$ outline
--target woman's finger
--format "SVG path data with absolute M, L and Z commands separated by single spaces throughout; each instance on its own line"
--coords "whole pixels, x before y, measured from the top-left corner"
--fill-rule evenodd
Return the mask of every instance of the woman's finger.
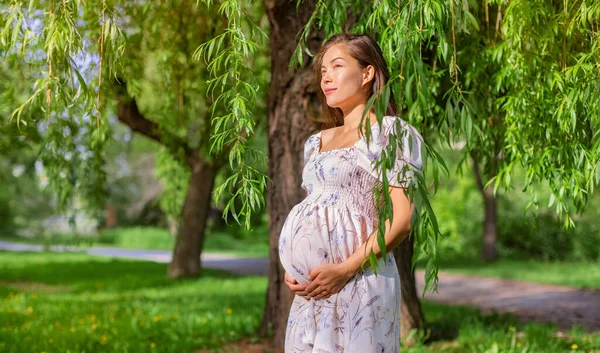
M 306 287 L 306 285 L 296 284 L 289 284 L 288 286 L 292 291 L 296 292 L 305 291 Z
M 307 286 L 306 290 L 309 294 L 310 293 L 316 292 L 314 294 L 319 291 L 320 282 L 318 284 L 316 280 L 312 282 Z
M 285 272 L 284 279 L 285 282 L 290 283 L 294 283 L 295 280 L 289 273 Z
M 318 295 L 313 298 L 316 299 L 322 299 L 326 297 L 324 296 L 327 296 L 329 292 L 326 290 L 322 290 L 324 291 L 321 291 Z

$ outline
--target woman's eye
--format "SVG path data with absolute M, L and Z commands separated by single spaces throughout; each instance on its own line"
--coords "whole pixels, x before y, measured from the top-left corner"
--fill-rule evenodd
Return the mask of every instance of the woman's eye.
M 341 65 L 337 64 L 338 65 L 334 65 L 334 68 L 341 67 Z

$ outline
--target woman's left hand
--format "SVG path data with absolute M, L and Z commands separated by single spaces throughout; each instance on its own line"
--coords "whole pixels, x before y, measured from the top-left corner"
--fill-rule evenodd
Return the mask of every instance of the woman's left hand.
M 311 282 L 306 289 L 307 296 L 314 299 L 324 299 L 340 291 L 343 287 L 354 274 L 343 264 L 324 264 L 311 271 L 309 274 L 309 278 Z

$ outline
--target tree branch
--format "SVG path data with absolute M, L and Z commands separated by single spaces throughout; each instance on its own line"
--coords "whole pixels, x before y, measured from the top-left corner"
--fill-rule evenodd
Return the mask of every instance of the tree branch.
M 134 98 L 129 97 L 126 92 L 126 84 L 121 80 L 117 85 L 116 93 L 117 97 L 117 115 L 118 119 L 132 130 L 154 140 L 170 149 L 183 148 L 186 157 L 197 151 L 191 148 L 185 140 L 177 136 L 164 131 L 160 131 L 158 125 L 145 117 L 140 111 Z

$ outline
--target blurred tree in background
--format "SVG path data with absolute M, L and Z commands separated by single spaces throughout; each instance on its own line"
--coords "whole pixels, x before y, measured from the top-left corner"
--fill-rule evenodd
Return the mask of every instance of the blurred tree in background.
M 26 108 L 37 107 L 45 110 L 46 129 L 43 134 L 43 143 L 48 146 L 47 166 L 52 188 L 60 195 L 59 200 L 63 205 L 81 194 L 91 207 L 104 205 L 107 195 L 112 196 L 113 202 L 106 205 L 108 226 L 114 225 L 114 204 L 124 190 L 106 181 L 107 159 L 113 167 L 117 165 L 107 146 L 115 136 L 113 121 L 117 119 L 132 130 L 158 143 L 156 174 L 165 188 L 159 202 L 178 235 L 169 272 L 172 277 L 198 275 L 206 222 L 211 204 L 214 184 L 221 167 L 228 162 L 228 151 L 209 154 L 211 133 L 215 127 L 210 114 L 226 110 L 225 102 L 214 102 L 213 96 L 206 96 L 208 75 L 206 64 L 192 57 L 198 47 L 224 28 L 225 20 L 214 7 L 207 7 L 202 4 L 167 1 L 156 4 L 137 2 L 119 4 L 104 2 L 90 2 L 10 3 L 3 11 L 3 52 L 18 61 L 16 53 L 29 62 L 29 73 L 38 70 L 45 73 L 40 77 L 32 77 L 29 81 L 37 79 L 30 99 L 16 109 L 12 117 L 18 123 L 38 124 L 41 118 L 30 115 Z M 263 77 L 248 73 L 236 78 L 264 79 L 264 59 L 246 63 L 263 70 Z M 233 148 L 235 141 L 222 141 L 224 148 Z M 117 189 L 106 190 L 109 184 Z

